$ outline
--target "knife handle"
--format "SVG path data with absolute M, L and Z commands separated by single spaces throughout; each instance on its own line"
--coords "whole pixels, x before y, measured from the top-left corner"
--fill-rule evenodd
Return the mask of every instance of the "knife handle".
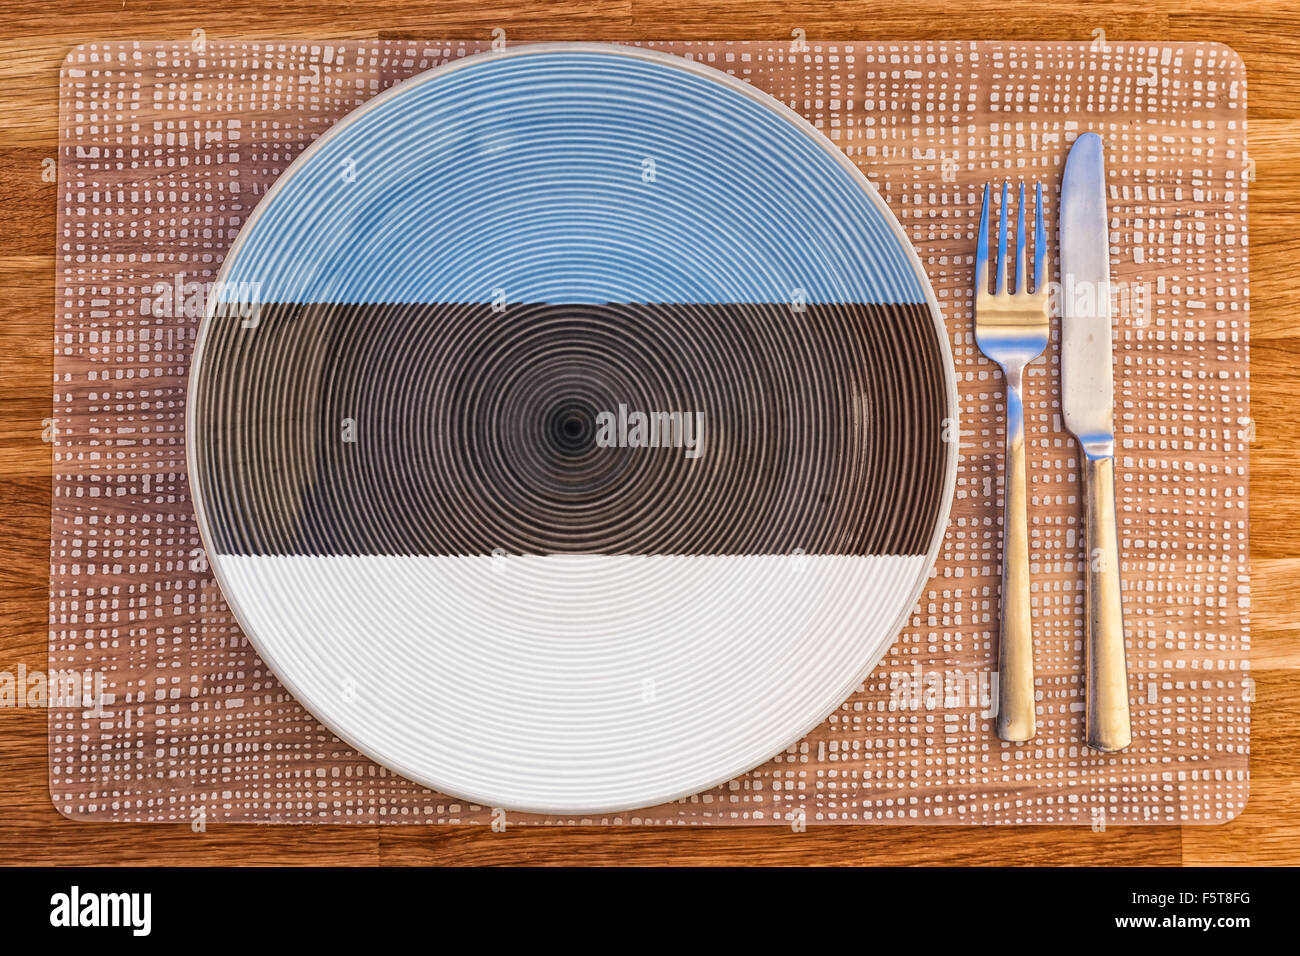
M 1087 549 L 1085 646 L 1087 690 L 1086 715 L 1086 734 L 1088 746 L 1102 752 L 1119 751 L 1131 743 L 1131 732 L 1116 512 L 1113 456 L 1093 457 L 1084 455 L 1084 504 Z
M 1022 743 L 1034 737 L 1036 725 L 1027 517 L 1024 418 L 1020 374 L 1009 374 L 1007 378 L 1006 411 L 1006 441 L 1004 471 L 1003 572 L 1001 592 L 1001 626 L 999 644 L 999 703 L 996 730 L 999 739 Z

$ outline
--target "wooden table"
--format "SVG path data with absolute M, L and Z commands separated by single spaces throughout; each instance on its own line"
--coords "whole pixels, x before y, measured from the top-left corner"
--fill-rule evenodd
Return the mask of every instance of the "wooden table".
M 1252 449 L 1253 672 L 1258 688 L 1253 714 L 1250 804 L 1234 822 L 1220 827 L 1113 828 L 1105 832 L 1068 828 L 825 827 L 797 834 L 783 828 L 664 830 L 621 828 L 532 830 L 449 827 L 368 827 L 214 826 L 195 834 L 188 825 L 95 825 L 70 822 L 54 811 L 47 792 L 46 711 L 0 707 L 0 860 L 7 863 L 360 864 L 588 863 L 1097 864 L 1300 864 L 1300 525 L 1294 474 L 1300 467 L 1300 445 L 1292 436 L 1300 342 L 1300 16 L 1292 0 L 1184 3 L 1177 0 L 1085 0 L 1046 18 L 1040 5 L 1022 1 L 965 3 L 956 17 L 938 0 L 800 3 L 756 0 L 692 4 L 677 0 L 608 0 L 539 4 L 446 0 L 425 14 L 410 6 L 359 0 L 334 13 L 323 3 L 230 0 L 220 17 L 185 0 L 65 0 L 46 6 L 0 0 L 0 288 L 0 628 L 0 671 L 46 669 L 51 454 L 41 435 L 51 406 L 55 185 L 47 175 L 57 149 L 57 79 L 62 56 L 77 43 L 108 39 L 185 40 L 200 28 L 211 38 L 485 37 L 504 27 L 510 41 L 787 38 L 801 28 L 810 40 L 951 39 L 1091 40 L 1102 29 L 1108 40 L 1213 40 L 1241 52 L 1249 68 L 1249 149 L 1257 170 L 1250 196 L 1253 400 L 1257 437 Z

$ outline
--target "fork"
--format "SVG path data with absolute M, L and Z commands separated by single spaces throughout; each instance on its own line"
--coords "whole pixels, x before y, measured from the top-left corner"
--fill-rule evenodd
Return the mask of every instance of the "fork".
M 1046 235 L 1044 226 L 1041 183 L 1037 186 L 1033 292 L 1027 289 L 1024 183 L 1020 183 L 1016 239 L 1016 269 L 1014 293 L 1007 290 L 1008 184 L 1003 182 L 994 292 L 988 292 L 990 185 L 985 186 L 976 255 L 974 309 L 976 342 L 982 353 L 1001 368 L 1006 382 L 1006 419 L 1002 581 L 999 650 L 999 702 L 996 732 L 1003 741 L 1025 742 L 1034 736 L 1036 724 L 1028 545 L 1023 384 L 1025 366 L 1044 352 L 1049 336 Z

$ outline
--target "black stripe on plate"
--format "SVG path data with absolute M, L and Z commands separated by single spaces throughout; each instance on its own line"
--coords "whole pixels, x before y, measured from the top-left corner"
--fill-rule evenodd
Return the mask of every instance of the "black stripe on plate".
M 501 313 L 484 304 L 265 304 L 254 318 L 220 314 L 209 324 L 198 381 L 194 448 L 211 544 L 222 554 L 462 555 L 495 553 L 724 554 L 925 554 L 940 512 L 945 463 L 945 375 L 933 318 L 925 304 L 739 305 L 510 305 Z M 647 427 L 638 431 L 635 411 L 648 415 Z

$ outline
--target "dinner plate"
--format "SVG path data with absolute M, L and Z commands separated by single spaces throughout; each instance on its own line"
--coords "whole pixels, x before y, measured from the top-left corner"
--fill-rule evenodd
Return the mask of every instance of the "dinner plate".
M 613 44 L 539 44 L 463 58 L 392 87 L 334 125 L 280 176 L 241 229 L 222 266 L 195 348 L 187 416 L 190 481 L 198 523 L 219 585 L 248 637 L 285 686 L 331 731 L 384 766 L 432 788 L 480 805 L 561 814 L 613 812 L 681 798 L 727 781 L 792 746 L 852 695 L 907 621 L 933 564 L 953 491 L 957 433 L 953 368 L 939 309 L 918 259 L 889 209 L 855 165 L 799 114 L 738 79 L 692 60 Z

